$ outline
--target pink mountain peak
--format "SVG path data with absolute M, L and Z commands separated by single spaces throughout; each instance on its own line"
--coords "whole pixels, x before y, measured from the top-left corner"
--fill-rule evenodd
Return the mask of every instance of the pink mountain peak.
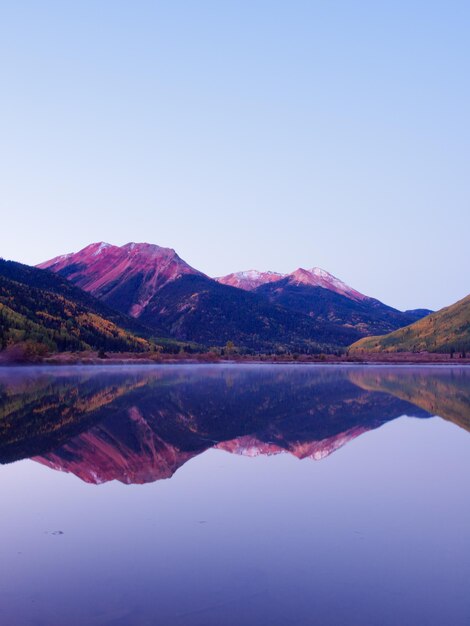
M 199 271 L 193 268 L 178 256 L 175 250 L 153 244 L 130 242 L 122 246 L 117 246 L 104 242 L 95 242 L 77 252 L 63 255 L 42 263 L 37 267 L 59 273 L 63 272 L 74 284 L 98 297 L 109 298 L 117 290 L 135 291 L 135 300 L 125 312 L 137 318 L 155 294 L 168 283 L 177 279 L 186 274 L 203 275 Z
M 287 278 L 290 284 L 299 286 L 303 285 L 315 287 L 321 287 L 345 296 L 351 299 L 358 301 L 365 300 L 367 296 L 350 287 L 345 283 L 328 272 L 318 267 L 314 267 L 310 269 L 300 268 L 289 274 L 283 274 L 271 271 L 261 272 L 257 270 L 252 270 L 237 272 L 221 277 L 215 278 L 218 282 L 249 291 L 255 290 L 262 285 L 279 281 L 283 279 Z
M 314 267 L 310 269 L 298 268 L 288 276 L 290 284 L 301 285 L 306 285 L 314 287 L 321 287 L 345 296 L 351 299 L 360 301 L 368 297 L 352 288 L 342 281 L 322 268 Z
M 283 447 L 273 442 L 267 443 L 259 440 L 254 436 L 249 435 L 239 437 L 235 439 L 218 443 L 215 447 L 230 453 L 244 456 L 253 457 L 264 455 L 268 456 L 273 455 L 287 453 L 291 454 L 299 459 L 310 459 L 316 461 L 322 460 L 357 437 L 369 430 L 369 428 L 360 426 L 356 426 L 336 435 L 331 436 L 321 440 L 313 440 L 304 442 L 290 443 L 287 447 Z

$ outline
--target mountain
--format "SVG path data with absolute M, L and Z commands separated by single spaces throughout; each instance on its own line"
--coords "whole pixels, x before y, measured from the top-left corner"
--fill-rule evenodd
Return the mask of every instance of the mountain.
M 102 242 L 91 244 L 78 252 L 64 255 L 37 265 L 42 269 L 48 269 L 66 278 L 79 287 L 93 295 L 115 309 L 133 317 L 139 317 L 153 296 L 165 285 L 185 275 L 202 275 L 179 257 L 174 250 L 147 243 L 130 243 L 120 247 Z
M 260 272 L 256 270 L 252 270 L 230 274 L 226 276 L 214 279 L 223 284 L 226 284 L 250 291 L 254 290 L 263 285 L 277 282 L 286 279 L 289 284 L 295 286 L 306 285 L 312 287 L 322 287 L 331 291 L 348 297 L 354 300 L 360 301 L 368 298 L 347 285 L 342 281 L 326 271 L 317 267 L 315 267 L 309 270 L 300 268 L 289 274 L 282 274 L 270 271 L 266 272 Z
M 174 250 L 144 243 L 130 243 L 120 247 L 101 242 L 92 244 L 78 252 L 57 257 L 38 266 L 57 273 L 117 310 L 136 318 L 159 335 L 210 346 L 223 346 L 229 341 L 250 351 L 326 352 L 347 346 L 366 335 L 389 332 L 416 320 L 419 313 L 402 313 L 360 293 L 327 272 L 318 268 L 307 270 L 301 268 L 285 276 L 272 272 L 249 271 L 213 279 L 193 268 L 178 256 Z
M 260 286 L 254 291 L 259 295 L 266 297 L 270 302 L 313 318 L 320 322 L 329 322 L 341 327 L 350 329 L 358 338 L 372 334 L 386 333 L 416 321 L 415 312 L 404 313 L 386 305 L 375 299 L 367 297 L 358 298 L 347 296 L 323 287 L 293 281 L 291 277 L 286 277 L 280 281 Z
M 353 344 L 349 349 L 353 352 L 419 352 L 423 351 L 432 352 L 470 351 L 470 295 L 456 303 L 431 314 L 404 328 L 382 336 L 367 337 Z
M 332 323 L 338 327 L 347 328 L 358 337 L 389 332 L 410 324 L 431 312 L 427 310 L 421 309 L 403 312 L 397 310 L 359 292 L 328 272 L 320 268 L 313 268 L 309 270 L 299 268 L 293 272 L 285 275 L 268 272 L 264 273 L 255 271 L 237 273 L 216 279 L 221 283 L 234 285 L 267 298 L 270 303 L 308 316 L 320 323 Z
M 66 280 L 50 272 L 13 262 L 0 260 L 0 350 L 8 345 L 24 341 L 29 341 L 47 346 L 51 350 L 74 350 L 97 349 L 124 351 L 141 351 L 150 349 L 150 343 L 143 337 L 151 332 L 135 320 L 113 310 L 89 294 L 74 286 Z

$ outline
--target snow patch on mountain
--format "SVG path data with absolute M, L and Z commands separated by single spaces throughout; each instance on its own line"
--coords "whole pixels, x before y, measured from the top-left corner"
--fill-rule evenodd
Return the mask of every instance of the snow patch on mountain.
M 226 276 L 214 278 L 220 283 L 249 291 L 256 289 L 260 285 L 281 280 L 286 275 L 271 271 L 263 272 L 252 269 L 233 273 Z
M 289 275 L 289 283 L 297 285 L 307 285 L 315 287 L 322 287 L 348 297 L 354 300 L 361 301 L 368 297 L 352 288 L 342 281 L 322 268 L 316 267 L 309 269 L 299 268 Z
M 249 291 L 251 291 L 262 285 L 279 281 L 287 278 L 290 284 L 297 285 L 306 285 L 314 287 L 321 287 L 345 296 L 357 301 L 365 300 L 368 296 L 365 296 L 322 268 L 316 267 L 309 269 L 299 268 L 290 274 L 286 274 L 270 271 L 263 272 L 256 270 L 249 270 L 237 272 L 221 277 L 215 278 L 218 282 Z
M 107 248 L 111 247 L 111 244 L 104 242 L 100 242 L 97 249 L 96 250 L 93 254 L 93 256 L 97 256 L 103 252 L 103 250 L 107 249 Z

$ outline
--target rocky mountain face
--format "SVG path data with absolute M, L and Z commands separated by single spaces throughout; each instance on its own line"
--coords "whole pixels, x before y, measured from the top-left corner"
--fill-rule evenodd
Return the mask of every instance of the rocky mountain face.
M 156 293 L 167 284 L 185 275 L 202 275 L 179 257 L 174 250 L 147 243 L 130 243 L 120 247 L 102 242 L 91 244 L 77 253 L 67 254 L 42 263 L 38 267 L 42 269 L 48 269 L 66 278 L 79 287 L 105 302 L 110 306 L 131 316 L 138 318 Z

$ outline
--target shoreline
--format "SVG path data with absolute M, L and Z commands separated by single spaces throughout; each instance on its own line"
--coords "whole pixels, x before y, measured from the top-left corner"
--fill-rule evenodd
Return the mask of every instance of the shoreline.
M 307 365 L 311 364 L 322 365 L 435 365 L 466 366 L 470 365 L 470 357 L 464 358 L 455 355 L 452 359 L 449 354 L 427 353 L 383 353 L 379 354 L 369 353 L 359 356 L 345 355 L 341 358 L 336 355 L 299 355 L 294 357 L 290 355 L 243 356 L 235 355 L 222 357 L 218 355 L 209 353 L 196 355 L 183 354 L 177 355 L 140 355 L 133 353 L 108 354 L 105 358 L 98 357 L 98 353 L 88 352 L 86 353 L 60 353 L 44 357 L 20 360 L 0 359 L 0 367 L 45 366 L 57 367 L 72 366 L 117 366 L 197 364 L 221 364 L 242 365 L 247 364 L 260 365 L 264 364 L 279 365 Z

